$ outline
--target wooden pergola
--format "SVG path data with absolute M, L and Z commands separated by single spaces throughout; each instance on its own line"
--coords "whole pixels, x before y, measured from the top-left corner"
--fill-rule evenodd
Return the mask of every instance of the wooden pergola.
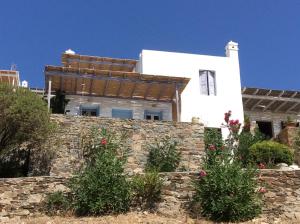
M 75 54 L 68 54 L 64 53 L 63 55 L 62 53 L 62 63 L 63 67 L 79 68 L 83 68 L 99 70 L 120 71 L 129 72 L 133 72 L 134 69 L 137 63 L 137 60 L 129 59 L 125 59 L 111 58 L 105 57 L 91 56 Z
M 155 101 L 168 102 L 172 103 L 173 109 L 173 117 L 178 118 L 175 120 L 179 121 L 181 100 L 180 95 L 189 81 L 189 78 L 165 76 L 153 75 L 148 75 L 130 71 L 127 71 L 135 69 L 128 66 L 137 63 L 130 60 L 116 59 L 108 59 L 106 58 L 103 60 L 98 57 L 94 57 L 98 60 L 106 62 L 103 64 L 95 64 L 94 60 L 90 63 L 83 61 L 82 57 L 77 59 L 78 61 L 74 62 L 66 61 L 66 56 L 63 55 L 63 62 L 64 66 L 51 66 L 49 65 L 45 67 L 45 77 L 46 89 L 48 89 L 48 103 L 50 103 L 50 95 L 52 91 L 61 90 L 67 95 L 97 96 L 100 97 L 110 97 L 127 99 Z M 88 58 L 84 60 L 86 61 L 92 56 L 87 56 Z M 123 64 L 119 61 L 123 60 Z M 103 69 L 105 68 L 110 70 Z
M 263 111 L 261 112 L 269 111 L 277 113 L 291 113 L 300 114 L 300 92 L 296 91 L 288 90 L 276 90 L 257 88 L 250 88 L 244 87 L 242 90 L 243 105 L 245 111 Z
M 0 83 L 4 83 L 14 86 L 18 86 L 20 81 L 19 78 L 19 72 L 14 70 L 0 70 Z

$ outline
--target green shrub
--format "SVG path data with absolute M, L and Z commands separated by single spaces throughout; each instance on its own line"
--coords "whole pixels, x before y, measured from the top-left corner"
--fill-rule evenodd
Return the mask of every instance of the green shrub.
M 65 212 L 71 207 L 71 203 L 70 201 L 64 193 L 60 191 L 58 191 L 47 195 L 47 197 L 45 199 L 45 203 L 46 207 L 45 207 L 47 214 L 52 215 L 58 214 L 56 213 L 58 212 Z
M 208 150 L 211 145 L 214 145 L 217 149 L 222 148 L 223 144 L 222 135 L 221 130 L 216 128 L 205 128 L 204 133 L 204 137 L 205 149 Z
M 133 201 L 134 204 L 142 208 L 143 209 L 155 209 L 156 205 L 156 203 L 160 201 L 161 199 L 162 180 L 160 178 L 158 173 L 156 172 L 147 172 L 143 175 L 140 175 L 136 176 L 132 179 Z
M 178 151 L 177 146 L 177 142 L 173 140 L 169 137 L 165 137 L 160 141 L 156 140 L 155 144 L 149 146 L 149 153 L 147 162 L 146 166 L 146 170 L 154 170 L 158 172 L 171 172 L 175 171 L 179 164 L 180 163 L 181 155 L 180 151 Z
M 124 165 L 126 161 L 126 157 L 121 157 L 119 153 L 119 145 L 112 143 L 117 141 L 115 136 L 110 134 L 105 130 L 104 130 L 93 133 L 100 136 L 101 141 L 97 142 L 97 141 L 92 145 L 93 149 L 90 150 L 94 152 L 93 159 L 89 161 L 85 168 L 76 176 L 72 178 L 70 187 L 74 196 L 74 207 L 77 214 L 82 215 L 88 214 L 99 215 L 125 212 L 129 210 L 131 192 L 130 191 L 130 185 L 124 172 Z
M 278 163 L 285 163 L 289 165 L 293 163 L 294 157 L 293 159 L 293 154 L 291 150 L 288 146 L 272 141 L 263 141 L 255 144 L 250 147 L 250 156 L 252 160 L 256 163 L 261 163 L 265 164 L 269 167 L 271 167 Z
M 265 139 L 264 135 L 257 130 L 256 129 L 254 134 L 253 134 L 247 131 L 243 131 L 239 134 L 238 139 L 238 144 L 237 149 L 236 156 L 241 160 L 243 167 L 247 167 L 252 162 L 250 154 L 250 147 L 254 144 L 262 141 Z
M 254 218 L 256 216 L 261 213 L 261 203 L 258 194 L 256 190 L 258 186 L 255 178 L 256 170 L 249 168 L 244 170 L 239 162 L 232 162 L 228 159 L 224 160 L 221 160 L 209 166 L 204 166 L 202 171 L 200 171 L 199 178 L 195 183 L 195 195 L 193 199 L 194 204 L 199 203 L 202 208 L 197 211 L 215 221 L 242 221 Z
M 25 88 L 17 88 L 5 85 L 0 85 L 0 153 L 3 153 L 8 150 L 17 147 L 24 142 L 28 142 L 34 145 L 44 142 L 46 137 L 52 129 L 53 125 L 51 124 L 48 109 L 46 104 L 42 98 L 36 94 Z
M 28 176 L 29 164 L 33 161 L 28 161 L 39 156 L 40 158 L 39 162 L 45 162 L 40 174 L 46 175 L 52 159 L 52 152 L 50 152 L 48 148 L 40 146 L 45 143 L 45 140 L 54 129 L 54 125 L 50 121 L 50 114 L 44 99 L 26 88 L 16 87 L 0 84 L 0 177 L 11 177 Z
M 257 190 L 259 187 L 256 177 L 257 169 L 248 167 L 244 170 L 242 164 L 236 154 L 238 146 L 239 132 L 241 125 L 238 120 L 230 120 L 231 112 L 225 113 L 225 119 L 226 124 L 223 126 L 228 128 L 229 132 L 228 138 L 223 142 L 221 142 L 220 137 L 214 133 L 209 135 L 210 136 L 210 140 L 215 138 L 217 142 L 211 141 L 206 145 L 206 155 L 203 162 L 203 167 L 199 174 L 199 178 L 194 182 L 195 193 L 192 201 L 192 205 L 194 212 L 199 213 L 215 221 L 243 221 L 251 219 L 261 213 L 262 201 L 261 203 L 260 194 Z

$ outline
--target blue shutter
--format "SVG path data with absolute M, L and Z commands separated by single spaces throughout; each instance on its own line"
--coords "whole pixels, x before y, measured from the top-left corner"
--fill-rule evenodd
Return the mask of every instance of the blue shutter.
M 112 117 L 115 118 L 127 119 L 131 119 L 133 118 L 133 114 L 132 110 L 116 109 L 112 109 Z

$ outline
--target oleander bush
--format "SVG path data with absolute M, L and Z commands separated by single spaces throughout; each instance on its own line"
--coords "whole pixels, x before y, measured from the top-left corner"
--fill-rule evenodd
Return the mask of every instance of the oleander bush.
M 118 143 L 119 139 L 114 135 L 104 129 L 96 131 L 96 130 L 93 131 L 92 140 L 85 147 L 91 147 L 89 151 L 94 153 L 91 158 L 81 172 L 72 178 L 70 186 L 72 192 L 74 196 L 73 198 L 74 210 L 79 215 L 98 215 L 122 213 L 129 210 L 131 197 L 130 184 L 127 177 L 124 173 L 124 165 L 126 162 L 126 156 L 124 156 L 123 152 Z
M 287 146 L 274 141 L 268 140 L 269 141 L 264 141 L 256 143 L 250 147 L 250 156 L 253 161 L 258 164 L 260 163 L 264 164 L 268 167 L 272 167 L 278 163 L 285 163 L 289 165 L 291 165 L 292 164 L 294 160 L 294 156 L 292 150 Z
M 150 172 L 146 172 L 145 174 L 137 175 L 132 179 L 133 202 L 134 205 L 139 207 L 142 209 L 148 209 L 153 210 L 155 209 L 157 204 L 161 199 L 161 195 L 162 185 L 163 187 L 162 179 L 160 178 L 158 173 L 154 171 Z
M 196 215 L 200 213 L 204 216 L 214 221 L 224 221 L 229 222 L 245 221 L 253 218 L 260 214 L 262 205 L 261 197 L 261 193 L 265 192 L 265 188 L 259 188 L 256 176 L 258 174 L 258 170 L 254 167 L 249 166 L 244 169 L 241 161 L 236 154 L 238 146 L 239 133 L 241 125 L 238 120 L 230 120 L 231 112 L 225 114 L 224 119 L 226 123 L 224 126 L 229 129 L 229 137 L 222 143 L 218 134 L 216 144 L 212 141 L 206 143 L 206 155 L 204 159 L 202 169 L 199 173 L 199 177 L 194 183 L 195 194 L 194 194 L 192 202 L 192 207 Z
M 155 140 L 157 141 L 153 144 L 149 146 L 149 153 L 146 165 L 146 170 L 149 171 L 153 170 L 159 172 L 172 172 L 176 170 L 176 169 L 179 165 L 181 158 L 181 154 L 177 147 L 177 142 L 172 139 L 173 138 L 167 137 L 165 137 L 160 140 Z

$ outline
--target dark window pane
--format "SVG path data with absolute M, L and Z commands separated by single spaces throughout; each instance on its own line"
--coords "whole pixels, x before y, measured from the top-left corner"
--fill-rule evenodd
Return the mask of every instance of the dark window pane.
M 154 118 L 154 120 L 161 120 L 158 118 L 160 117 L 155 115 Z

